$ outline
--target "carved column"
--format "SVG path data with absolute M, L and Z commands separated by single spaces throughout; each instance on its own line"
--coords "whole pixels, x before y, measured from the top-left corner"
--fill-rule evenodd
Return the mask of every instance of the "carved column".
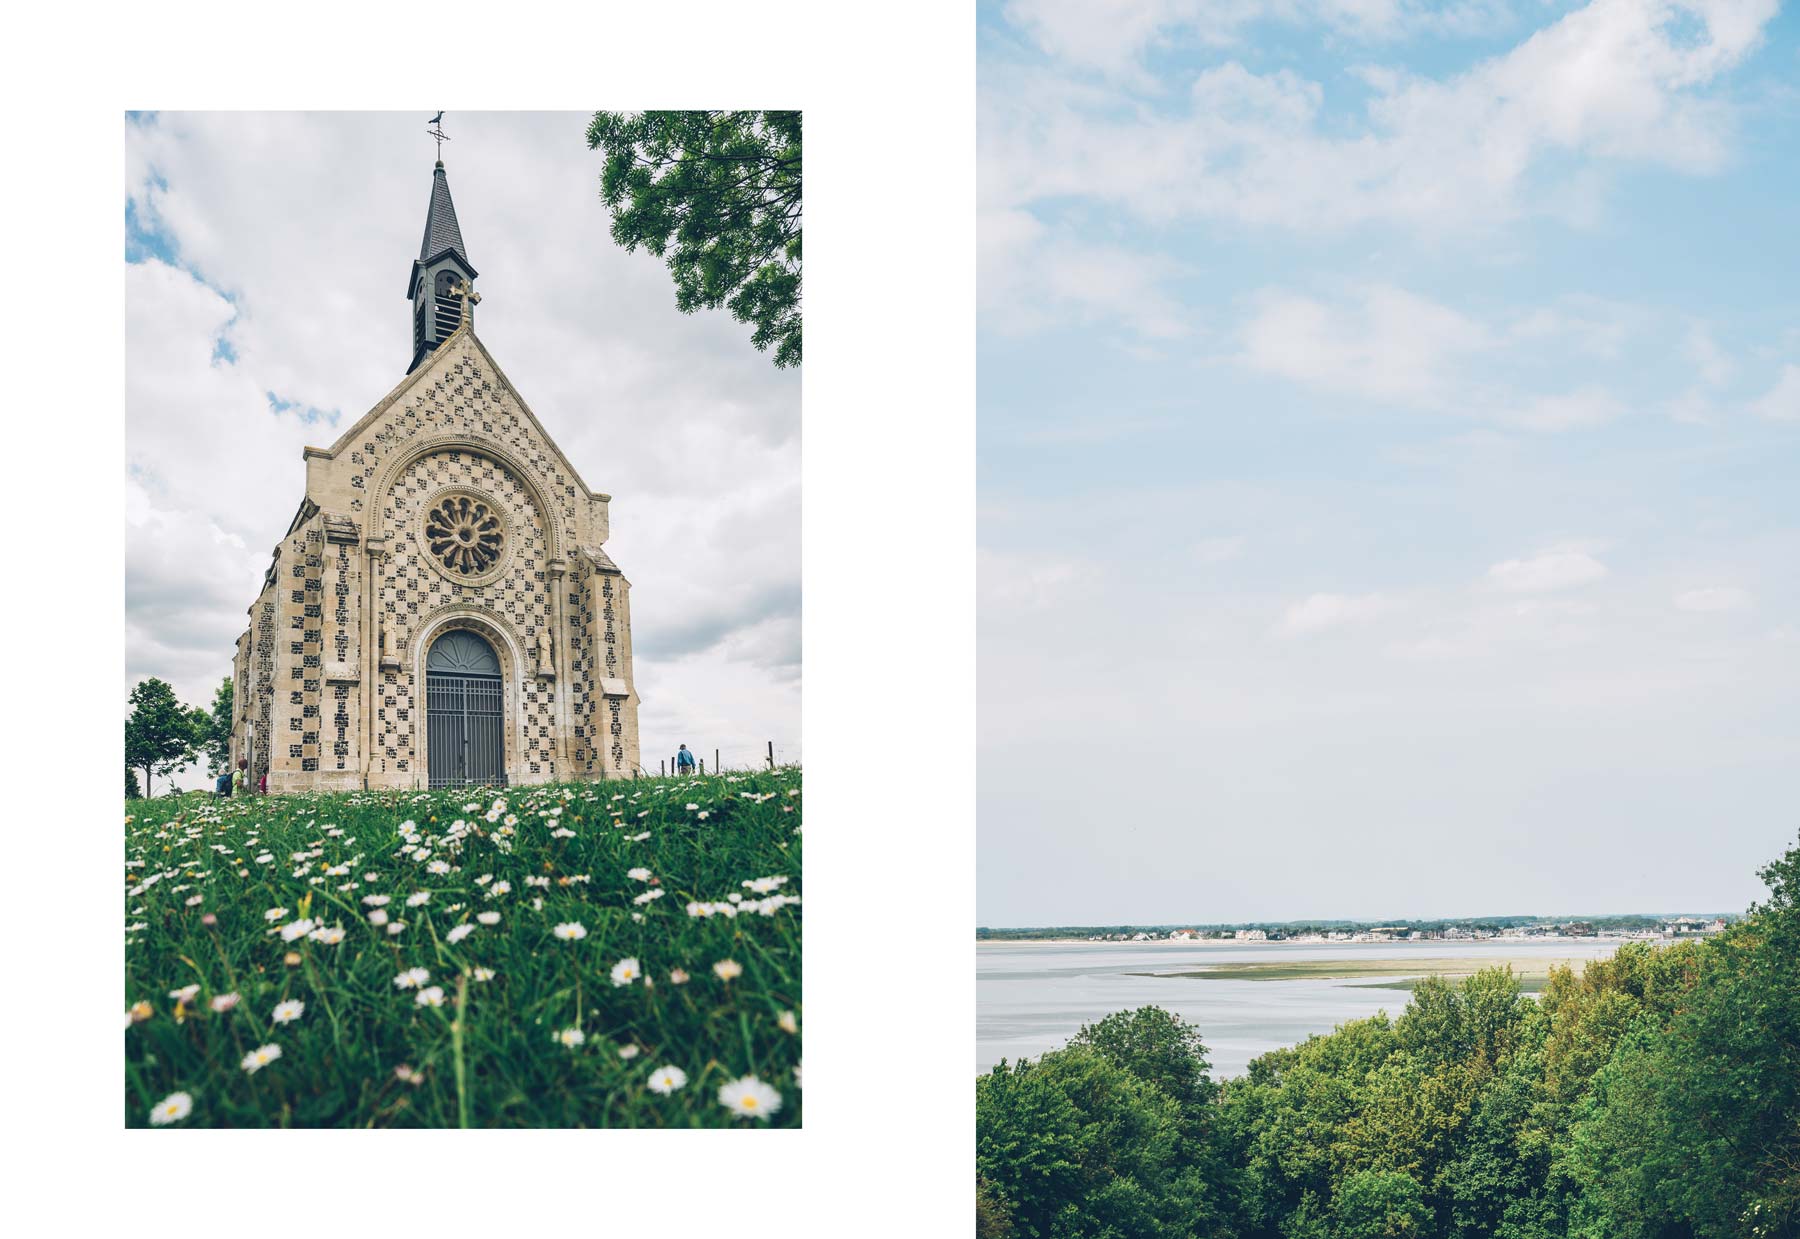
M 547 565 L 551 603 L 551 642 L 556 675 L 552 682 L 554 714 L 557 736 L 556 755 L 558 780 L 565 780 L 575 777 L 571 765 L 569 738 L 570 724 L 569 709 L 573 675 L 566 624 L 565 584 L 567 565 L 562 559 L 553 559 Z
M 364 543 L 364 561 L 360 661 L 364 688 L 362 718 L 363 779 L 365 789 L 369 784 L 376 753 L 376 735 L 375 726 L 379 705 L 384 699 L 384 685 L 380 663 L 382 655 L 380 636 L 381 561 L 388 553 L 389 534 L 366 539 Z

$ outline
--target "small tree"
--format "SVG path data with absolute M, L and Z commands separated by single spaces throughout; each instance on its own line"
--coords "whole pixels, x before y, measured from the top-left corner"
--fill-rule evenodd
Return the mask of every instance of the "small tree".
M 759 351 L 775 346 L 775 365 L 788 368 L 801 362 L 801 113 L 790 111 L 655 111 L 651 112 L 596 112 L 587 131 L 588 148 L 605 151 L 601 196 L 613 215 L 612 238 L 629 252 L 641 246 L 667 261 L 675 281 L 679 311 L 727 306 L 738 321 L 754 325 L 752 342 Z
M 195 725 L 189 712 L 177 699 L 170 685 L 158 678 L 153 677 L 140 682 L 132 691 L 129 700 L 133 710 L 125 724 L 125 749 L 127 766 L 144 772 L 144 794 L 152 794 L 154 776 L 170 775 L 191 763 L 195 756 Z
M 196 722 L 202 732 L 202 747 L 208 763 L 208 773 L 215 777 L 229 769 L 234 709 L 234 683 L 231 677 L 225 677 L 216 690 L 210 712 L 195 711 Z
M 142 795 L 135 772 L 128 766 L 125 771 L 125 795 L 128 800 L 139 799 Z

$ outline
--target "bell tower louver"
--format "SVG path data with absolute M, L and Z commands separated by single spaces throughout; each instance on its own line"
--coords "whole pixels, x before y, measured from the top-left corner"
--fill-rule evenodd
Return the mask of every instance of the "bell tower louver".
M 413 306 L 413 351 L 408 374 L 461 324 L 465 315 L 472 316 L 475 297 L 470 295 L 477 272 L 467 259 L 442 160 L 436 163 L 420 255 L 412 264 L 407 295 Z

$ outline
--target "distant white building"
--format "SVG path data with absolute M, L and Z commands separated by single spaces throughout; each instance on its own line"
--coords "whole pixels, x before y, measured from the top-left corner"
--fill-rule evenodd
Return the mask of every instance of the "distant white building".
M 1267 933 L 1260 929 L 1238 929 L 1235 933 L 1235 939 L 1241 941 L 1267 941 Z

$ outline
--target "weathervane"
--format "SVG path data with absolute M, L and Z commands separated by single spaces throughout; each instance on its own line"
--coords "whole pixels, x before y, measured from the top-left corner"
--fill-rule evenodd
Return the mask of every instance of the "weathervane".
M 441 148 L 442 142 L 451 139 L 442 131 L 442 119 L 445 113 L 441 109 L 429 122 L 428 134 L 436 139 L 437 145 L 437 160 L 441 164 Z

